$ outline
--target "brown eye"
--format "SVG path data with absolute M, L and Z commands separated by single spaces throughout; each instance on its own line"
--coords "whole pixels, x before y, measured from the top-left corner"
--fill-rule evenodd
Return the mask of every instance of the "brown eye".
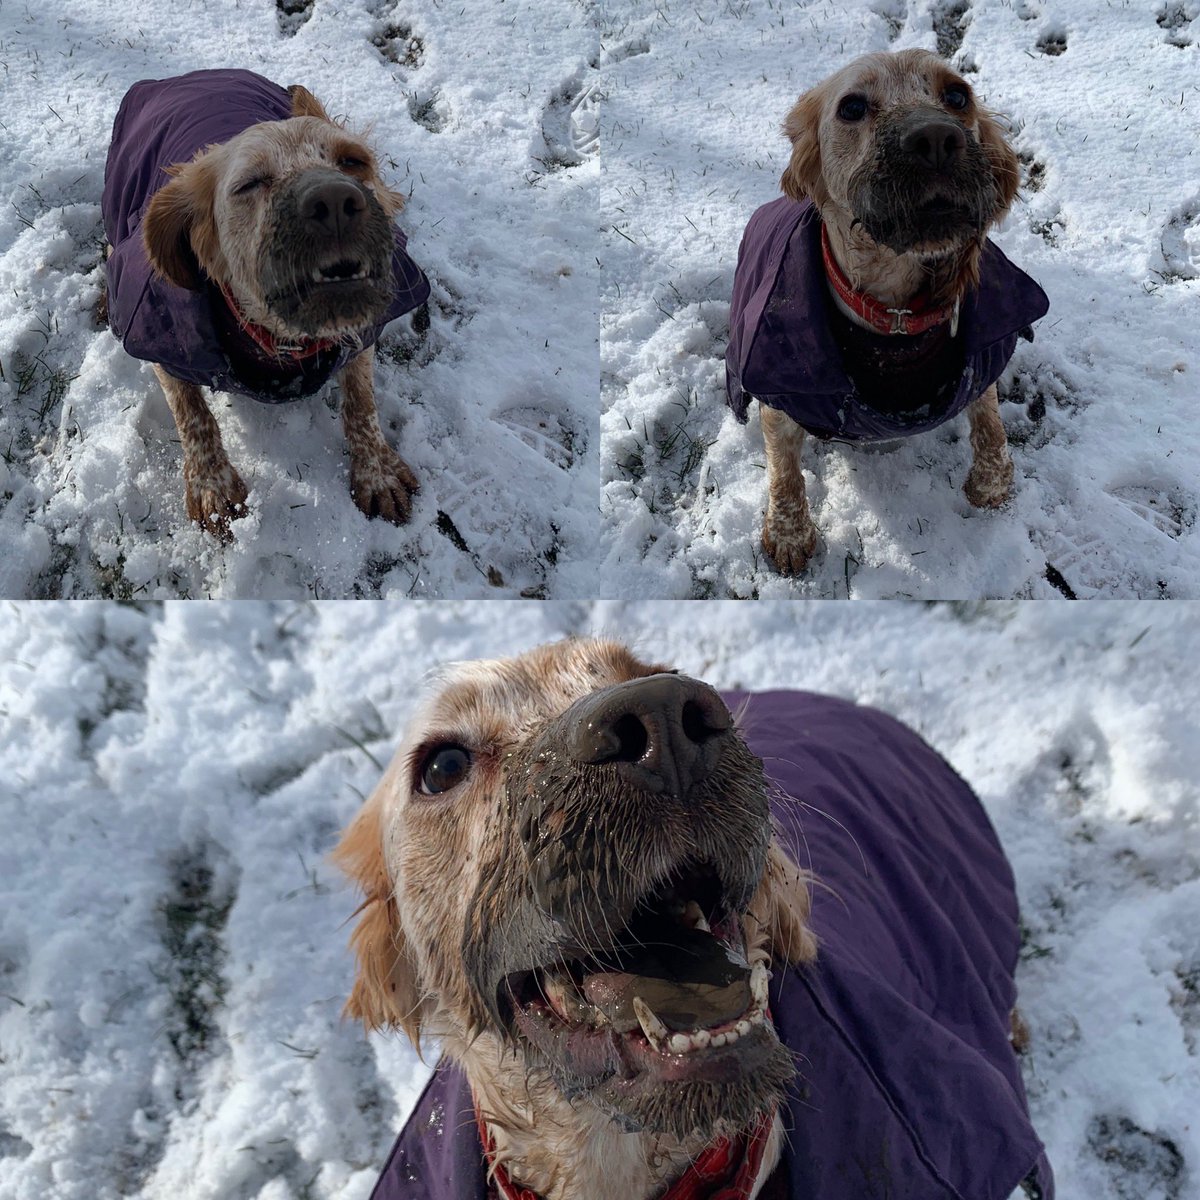
M 842 120 L 849 122 L 856 122 L 862 119 L 867 113 L 868 105 L 866 98 L 860 95 L 850 95 L 843 98 L 839 103 L 837 109 L 837 116 Z
M 420 790 L 426 795 L 436 795 L 448 791 L 462 783 L 469 773 L 472 761 L 470 752 L 461 745 L 449 744 L 435 747 L 425 756 L 420 773 Z
M 351 171 L 362 170 L 366 169 L 368 165 L 366 161 L 360 158 L 352 156 L 347 156 L 338 160 L 338 167 L 343 170 Z
M 949 86 L 943 93 L 943 103 L 952 110 L 961 111 L 967 107 L 969 100 L 969 94 L 965 88 L 958 86 Z

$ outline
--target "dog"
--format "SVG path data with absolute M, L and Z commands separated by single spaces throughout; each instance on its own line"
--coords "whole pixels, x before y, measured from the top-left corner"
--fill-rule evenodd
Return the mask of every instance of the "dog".
M 963 780 L 915 734 L 881 712 L 806 692 L 726 695 L 610 641 L 567 640 L 512 658 L 451 666 L 416 713 L 384 778 L 342 836 L 334 857 L 365 894 L 351 939 L 358 971 L 345 1011 L 371 1028 L 401 1028 L 419 1050 L 425 1037 L 441 1042 L 443 1057 L 382 1172 L 372 1200 L 634 1200 L 719 1196 L 731 1200 L 928 1200 L 935 1196 L 1004 1200 L 1024 1181 L 1030 1196 L 1053 1197 L 1053 1178 L 1030 1122 L 1009 1031 L 1019 937 L 1011 873 L 983 809 Z
M 1010 495 L 1013 473 L 995 387 L 1020 334 L 1032 338 L 1032 324 L 1049 310 L 1044 292 L 985 238 L 1010 207 L 1018 190 L 1018 160 L 995 117 L 980 105 L 968 83 L 943 60 L 924 50 L 862 56 L 800 97 L 783 126 L 793 148 L 780 182 L 785 195 L 755 212 L 742 239 L 735 274 L 726 365 L 728 404 L 743 422 L 751 398 L 758 398 L 768 467 L 768 499 L 761 541 L 767 556 L 785 576 L 801 573 L 818 546 L 799 462 L 805 434 L 851 442 L 888 440 L 926 431 L 967 410 L 974 459 L 963 490 L 973 507 L 998 508 Z
M 351 495 L 364 514 L 400 524 L 407 520 L 418 481 L 405 461 L 387 444 L 380 427 L 373 392 L 373 345 L 387 322 L 425 303 L 430 284 L 406 251 L 406 238 L 392 222 L 404 199 L 385 185 L 369 145 L 330 119 L 320 102 L 303 86 L 282 87 L 246 70 L 212 70 L 134 84 L 119 106 L 106 165 L 102 215 L 110 248 L 106 264 L 108 322 L 128 353 L 152 362 L 180 435 L 187 516 L 210 533 L 228 542 L 231 521 L 245 514 L 246 486 L 230 461 L 200 386 L 276 403 L 310 396 L 337 375 L 342 392 L 342 419 L 349 452 Z

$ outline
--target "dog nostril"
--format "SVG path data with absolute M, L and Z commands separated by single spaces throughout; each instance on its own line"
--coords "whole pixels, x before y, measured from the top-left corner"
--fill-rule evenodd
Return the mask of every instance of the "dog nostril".
M 649 739 L 647 731 L 641 720 L 631 713 L 622 716 L 610 726 L 617 746 L 607 757 L 605 761 L 626 762 L 638 762 L 644 757 L 649 746 Z
M 330 211 L 325 202 L 321 200 L 316 200 L 312 206 L 311 215 L 315 220 L 322 223 L 326 221 L 330 215 Z
M 684 734 L 688 740 L 694 743 L 702 743 L 721 732 L 721 728 L 714 727 L 709 721 L 703 708 L 698 704 L 692 701 L 687 701 L 683 706 L 681 716 L 681 726 Z

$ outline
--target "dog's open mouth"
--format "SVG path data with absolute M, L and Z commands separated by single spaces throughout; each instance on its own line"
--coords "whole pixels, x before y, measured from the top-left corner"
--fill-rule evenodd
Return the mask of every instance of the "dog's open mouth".
M 614 1075 L 625 1078 L 647 1073 L 661 1079 L 703 1078 L 717 1080 L 743 1074 L 757 1043 L 768 1045 L 775 1041 L 766 1019 L 768 972 L 765 964 L 747 962 L 740 915 L 721 910 L 716 872 L 703 866 L 684 870 L 638 905 L 628 925 L 613 937 L 611 949 L 585 957 L 565 958 L 535 970 L 508 976 L 505 983 L 514 1025 L 538 1050 L 579 1076 Z
M 315 268 L 311 276 L 312 282 L 318 285 L 344 283 L 368 279 L 371 273 L 367 266 L 359 259 L 341 258 L 332 263 Z

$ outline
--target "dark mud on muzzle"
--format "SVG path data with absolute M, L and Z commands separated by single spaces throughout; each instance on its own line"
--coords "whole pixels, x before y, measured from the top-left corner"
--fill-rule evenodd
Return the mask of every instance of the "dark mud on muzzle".
M 791 1057 L 751 996 L 751 970 L 744 956 L 740 918 L 762 879 L 771 832 L 763 766 L 731 728 L 714 734 L 710 766 L 681 794 L 637 788 L 615 763 L 579 763 L 568 750 L 572 709 L 508 758 L 506 786 L 495 818 L 500 835 L 480 874 L 462 944 L 463 959 L 478 1005 L 477 1022 L 521 1048 L 531 1069 L 547 1071 L 564 1095 L 588 1098 L 624 1127 L 686 1134 L 725 1122 L 743 1127 L 776 1102 L 794 1073 Z M 703 1053 L 672 1054 L 668 1038 L 692 1025 L 706 1030 Z M 635 992 L 663 1017 L 656 1036 L 644 1036 L 629 1007 Z M 730 1029 L 728 1046 L 707 1048 L 707 1029 Z
M 901 254 L 922 246 L 953 249 L 980 237 L 1000 214 L 1001 204 L 992 163 L 984 146 L 971 131 L 965 130 L 966 145 L 952 170 L 933 172 L 915 162 L 902 145 L 902 119 L 879 124 L 876 131 L 876 154 L 853 174 L 848 185 L 851 213 L 873 240 Z
M 377 323 L 391 303 L 394 287 L 391 260 L 395 241 L 391 222 L 373 192 L 356 181 L 350 181 L 362 206 L 350 229 L 335 234 L 323 229 L 302 211 L 306 185 L 311 187 L 313 176 L 329 177 L 345 185 L 347 176 L 331 172 L 307 172 L 275 198 L 268 222 L 268 232 L 259 255 L 261 288 L 269 310 L 299 335 L 359 330 Z

